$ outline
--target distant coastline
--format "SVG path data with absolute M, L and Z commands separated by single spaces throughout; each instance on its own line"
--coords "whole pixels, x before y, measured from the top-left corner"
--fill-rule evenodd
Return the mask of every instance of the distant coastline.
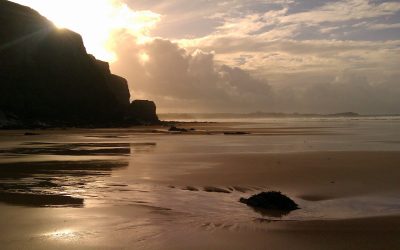
M 344 112 L 328 114 L 308 113 L 298 113 L 264 112 L 253 112 L 251 113 L 164 113 L 158 114 L 161 120 L 180 119 L 223 119 L 256 118 L 317 118 L 324 118 L 347 117 L 373 117 L 396 116 L 400 116 L 400 114 L 361 114 L 353 112 Z

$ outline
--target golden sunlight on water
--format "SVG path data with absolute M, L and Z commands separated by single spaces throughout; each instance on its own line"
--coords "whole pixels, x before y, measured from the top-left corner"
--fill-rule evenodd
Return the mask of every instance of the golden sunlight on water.
M 71 238 L 77 237 L 77 235 L 73 230 L 69 229 L 65 229 L 56 231 L 52 232 L 46 233 L 42 236 L 53 238 L 51 239 L 60 240 L 71 240 Z

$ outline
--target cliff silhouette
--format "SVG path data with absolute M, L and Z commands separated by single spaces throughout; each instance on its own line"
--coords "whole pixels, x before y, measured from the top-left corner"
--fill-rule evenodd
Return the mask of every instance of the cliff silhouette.
M 154 103 L 150 101 L 135 101 L 130 104 L 130 94 L 127 82 L 124 78 L 111 73 L 107 62 L 100 61 L 93 56 L 87 53 L 81 36 L 73 31 L 55 28 L 54 24 L 34 10 L 8 1 L 2 0 L 0 6 L 0 127 L 72 126 L 114 126 L 144 123 L 154 123 L 159 121 L 156 112 Z

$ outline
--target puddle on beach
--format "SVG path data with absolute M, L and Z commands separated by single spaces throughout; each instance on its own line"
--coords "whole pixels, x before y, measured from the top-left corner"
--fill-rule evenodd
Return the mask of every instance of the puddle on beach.
M 106 177 L 109 177 L 114 170 L 128 167 L 129 163 L 124 157 L 130 156 L 132 147 L 140 148 L 142 144 L 118 143 L 60 143 L 38 142 L 26 142 L 18 147 L 4 148 L 0 150 L 0 155 L 18 158 L 34 159 L 41 156 L 58 156 L 57 160 L 47 161 L 34 161 L 12 162 L 0 163 L 0 201 L 10 204 L 37 207 L 84 207 L 84 203 L 85 197 L 101 197 L 102 190 L 109 188 L 120 188 L 126 185 L 118 184 L 114 185 L 106 182 Z M 146 148 L 153 144 L 144 143 L 142 147 Z M 73 160 L 68 160 L 70 156 L 78 156 Z M 112 159 L 102 158 L 108 156 L 113 157 Z

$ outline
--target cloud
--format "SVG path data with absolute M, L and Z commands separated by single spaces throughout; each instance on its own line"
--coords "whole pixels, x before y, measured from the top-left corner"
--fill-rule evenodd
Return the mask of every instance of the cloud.
M 265 80 L 256 79 L 250 73 L 239 68 L 216 64 L 213 53 L 206 53 L 200 50 L 190 53 L 169 40 L 157 39 L 145 44 L 137 44 L 133 38 L 129 36 L 120 41 L 117 52 L 119 60 L 112 65 L 115 71 L 127 77 L 131 85 L 131 89 L 138 91 L 132 94 L 137 98 L 148 98 L 156 100 L 161 109 L 188 110 L 209 110 L 215 108 L 222 110 L 227 110 L 252 106 L 259 100 L 267 98 L 270 94 L 269 86 Z M 144 53 L 148 55 L 149 61 L 141 61 L 139 55 Z
M 278 17 L 279 21 L 282 23 L 304 23 L 309 25 L 314 24 L 318 24 L 326 22 L 342 22 L 352 20 L 357 20 L 369 18 L 374 18 L 384 16 L 389 16 L 394 14 L 400 10 L 400 2 L 392 2 L 374 3 L 369 0 L 343 0 L 341 1 L 331 1 L 320 7 L 306 11 Z
M 156 39 L 145 44 L 136 44 L 134 39 L 128 35 L 121 43 L 117 52 L 120 60 L 113 64 L 113 70 L 127 77 L 130 82 L 134 98 L 149 98 L 157 102 L 161 112 L 250 112 L 258 110 L 269 111 L 334 113 L 348 110 L 364 113 L 400 112 L 398 96 L 400 92 L 398 81 L 400 74 L 395 68 L 398 62 L 397 55 L 388 56 L 385 60 L 393 62 L 392 68 L 378 68 L 372 57 L 382 58 L 378 55 L 371 55 L 370 62 L 355 57 L 351 59 L 351 53 L 362 44 L 335 43 L 331 44 L 327 41 L 322 46 L 316 42 L 309 41 L 299 45 L 292 44 L 282 45 L 292 48 L 286 52 L 271 54 L 265 61 L 273 67 L 272 63 L 282 61 L 286 66 L 280 69 L 276 68 L 265 76 L 256 77 L 257 73 L 253 71 L 221 63 L 216 60 L 215 54 L 197 50 L 191 53 L 177 44 L 165 39 Z M 362 61 L 354 67 L 350 67 L 351 63 L 340 68 L 340 60 L 313 58 L 312 53 L 316 53 L 324 47 L 331 49 L 326 51 L 326 55 L 332 55 L 341 50 L 343 60 Z M 244 66 L 251 60 L 261 55 L 245 55 L 239 60 Z M 364 43 L 362 48 L 372 50 L 376 44 L 372 43 Z M 149 61 L 142 61 L 139 55 L 144 53 L 148 55 Z M 271 84 L 266 81 L 267 77 L 273 80 Z M 297 54 L 297 60 L 292 59 Z M 392 42 L 391 46 L 398 46 Z M 305 47 L 309 50 L 304 52 Z
M 238 112 L 250 112 L 255 110 L 297 112 L 331 112 L 352 111 L 364 113 L 381 113 L 400 112 L 400 100 L 396 97 L 400 91 L 398 66 L 400 62 L 400 39 L 391 40 L 384 37 L 376 40 L 354 39 L 340 39 L 347 34 L 390 28 L 396 28 L 394 24 L 385 23 L 385 18 L 393 17 L 400 9 L 400 3 L 387 1 L 345 0 L 341 1 L 326 1 L 310 8 L 300 9 L 300 1 L 206 1 L 203 9 L 199 10 L 193 18 L 202 22 L 206 19 L 215 22 L 207 33 L 194 38 L 174 39 L 161 38 L 139 45 L 134 42 L 134 38 L 127 36 L 118 42 L 117 52 L 121 59 L 112 66 L 116 72 L 128 77 L 135 97 L 154 99 L 162 110 L 172 112 L 217 112 L 221 111 Z M 181 1 L 170 1 L 159 10 L 170 9 L 180 2 L 187 11 L 180 17 L 174 17 L 174 22 L 187 21 L 192 24 L 190 8 L 200 8 L 197 4 L 190 5 Z M 144 54 L 150 59 L 143 61 L 140 55 Z M 168 15 L 164 15 L 162 20 L 168 22 Z M 213 12 L 211 6 L 219 5 Z M 268 6 L 261 11 L 263 5 Z
M 377 24 L 374 24 L 369 26 L 368 28 L 371 29 L 375 30 L 392 29 L 400 29 L 400 23 L 393 23 L 387 24 L 389 23 L 381 23 Z
M 339 73 L 332 81 L 321 81 L 321 82 L 303 86 L 302 90 L 291 89 L 299 93 L 294 95 L 296 97 L 297 109 L 301 112 L 306 112 L 311 110 L 315 112 L 325 113 L 329 113 L 349 111 L 354 111 L 366 114 L 370 113 L 386 113 L 397 113 L 400 111 L 397 107 L 399 103 L 397 96 L 400 92 L 400 89 L 397 82 L 387 78 L 385 82 L 379 83 L 372 82 L 364 75 L 350 70 Z M 286 105 L 292 106 L 294 103 L 282 103 L 280 109 L 287 109 Z

